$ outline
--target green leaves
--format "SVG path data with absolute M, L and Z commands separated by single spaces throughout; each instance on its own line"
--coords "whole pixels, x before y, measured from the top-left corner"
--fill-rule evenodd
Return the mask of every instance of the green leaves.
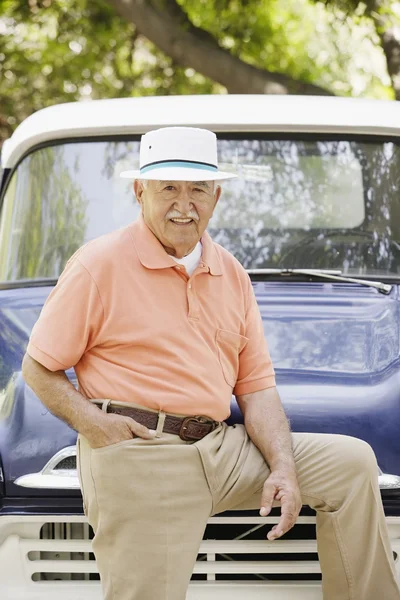
M 392 96 L 383 53 L 372 20 L 358 11 L 349 17 L 332 2 L 327 9 L 322 3 L 305 0 L 202 0 L 179 0 L 192 22 L 213 34 L 222 46 L 247 62 L 270 71 L 284 73 L 294 78 L 319 85 L 341 95 L 364 95 L 387 98 Z
M 0 140 L 8 137 L 17 124 L 33 112 L 48 105 L 77 100 L 158 94 L 209 93 L 220 90 L 219 86 L 201 76 L 192 77 L 192 73 L 176 67 L 148 41 L 137 33 L 134 26 L 120 18 L 110 4 L 104 0 L 68 0 L 27 2 L 23 0 L 4 0 L 0 7 Z
M 3 0 L 0 5 L 0 140 L 8 136 L 19 122 L 33 112 L 48 105 L 76 100 L 162 94 L 196 94 L 225 92 L 224 88 L 201 74 L 174 64 L 170 58 L 158 50 L 156 46 L 137 31 L 135 25 L 118 16 L 111 0 Z M 393 94 L 383 52 L 372 19 L 365 15 L 358 2 L 341 0 L 321 2 L 306 0 L 177 0 L 190 23 L 213 36 L 219 45 L 242 60 L 260 68 L 318 85 L 337 94 L 392 98 Z M 159 10 L 178 11 L 172 0 L 157 0 Z

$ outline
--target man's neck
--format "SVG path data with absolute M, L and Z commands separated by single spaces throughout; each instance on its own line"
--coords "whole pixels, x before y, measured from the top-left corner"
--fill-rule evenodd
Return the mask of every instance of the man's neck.
M 195 246 L 191 247 L 189 250 L 185 249 L 181 250 L 182 249 L 171 248 L 163 246 L 167 254 L 179 259 L 184 258 L 184 257 L 189 255 L 196 248 L 198 241 Z

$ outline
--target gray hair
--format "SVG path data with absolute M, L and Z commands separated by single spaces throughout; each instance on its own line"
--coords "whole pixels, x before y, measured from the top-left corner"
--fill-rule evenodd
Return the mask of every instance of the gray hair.
M 138 179 L 138 180 L 142 185 L 145 190 L 147 190 L 149 181 L 147 180 L 142 179 Z M 216 185 L 215 187 L 215 183 L 217 182 L 213 181 L 210 183 L 212 184 L 211 187 L 214 192 Z

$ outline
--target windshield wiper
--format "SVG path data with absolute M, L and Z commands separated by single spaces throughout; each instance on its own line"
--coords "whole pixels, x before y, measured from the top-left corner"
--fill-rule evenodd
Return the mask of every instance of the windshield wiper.
M 299 275 L 309 276 L 334 281 L 356 283 L 358 284 L 376 288 L 381 293 L 386 294 L 390 294 L 393 286 L 382 282 L 363 279 L 354 278 L 343 276 L 341 271 L 316 269 L 278 269 L 269 268 L 265 269 L 248 269 L 246 270 L 249 275 L 278 275 L 284 277 L 289 277 Z

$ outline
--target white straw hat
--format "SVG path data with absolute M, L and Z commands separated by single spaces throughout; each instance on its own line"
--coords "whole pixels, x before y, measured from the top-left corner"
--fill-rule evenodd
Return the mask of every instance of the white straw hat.
M 231 179 L 237 177 L 234 173 L 222 172 L 218 170 L 217 151 L 217 139 L 215 134 L 209 130 L 189 127 L 165 127 L 147 133 L 141 137 L 140 154 L 140 170 L 124 171 L 119 175 L 124 178 L 166 181 L 198 181 Z

